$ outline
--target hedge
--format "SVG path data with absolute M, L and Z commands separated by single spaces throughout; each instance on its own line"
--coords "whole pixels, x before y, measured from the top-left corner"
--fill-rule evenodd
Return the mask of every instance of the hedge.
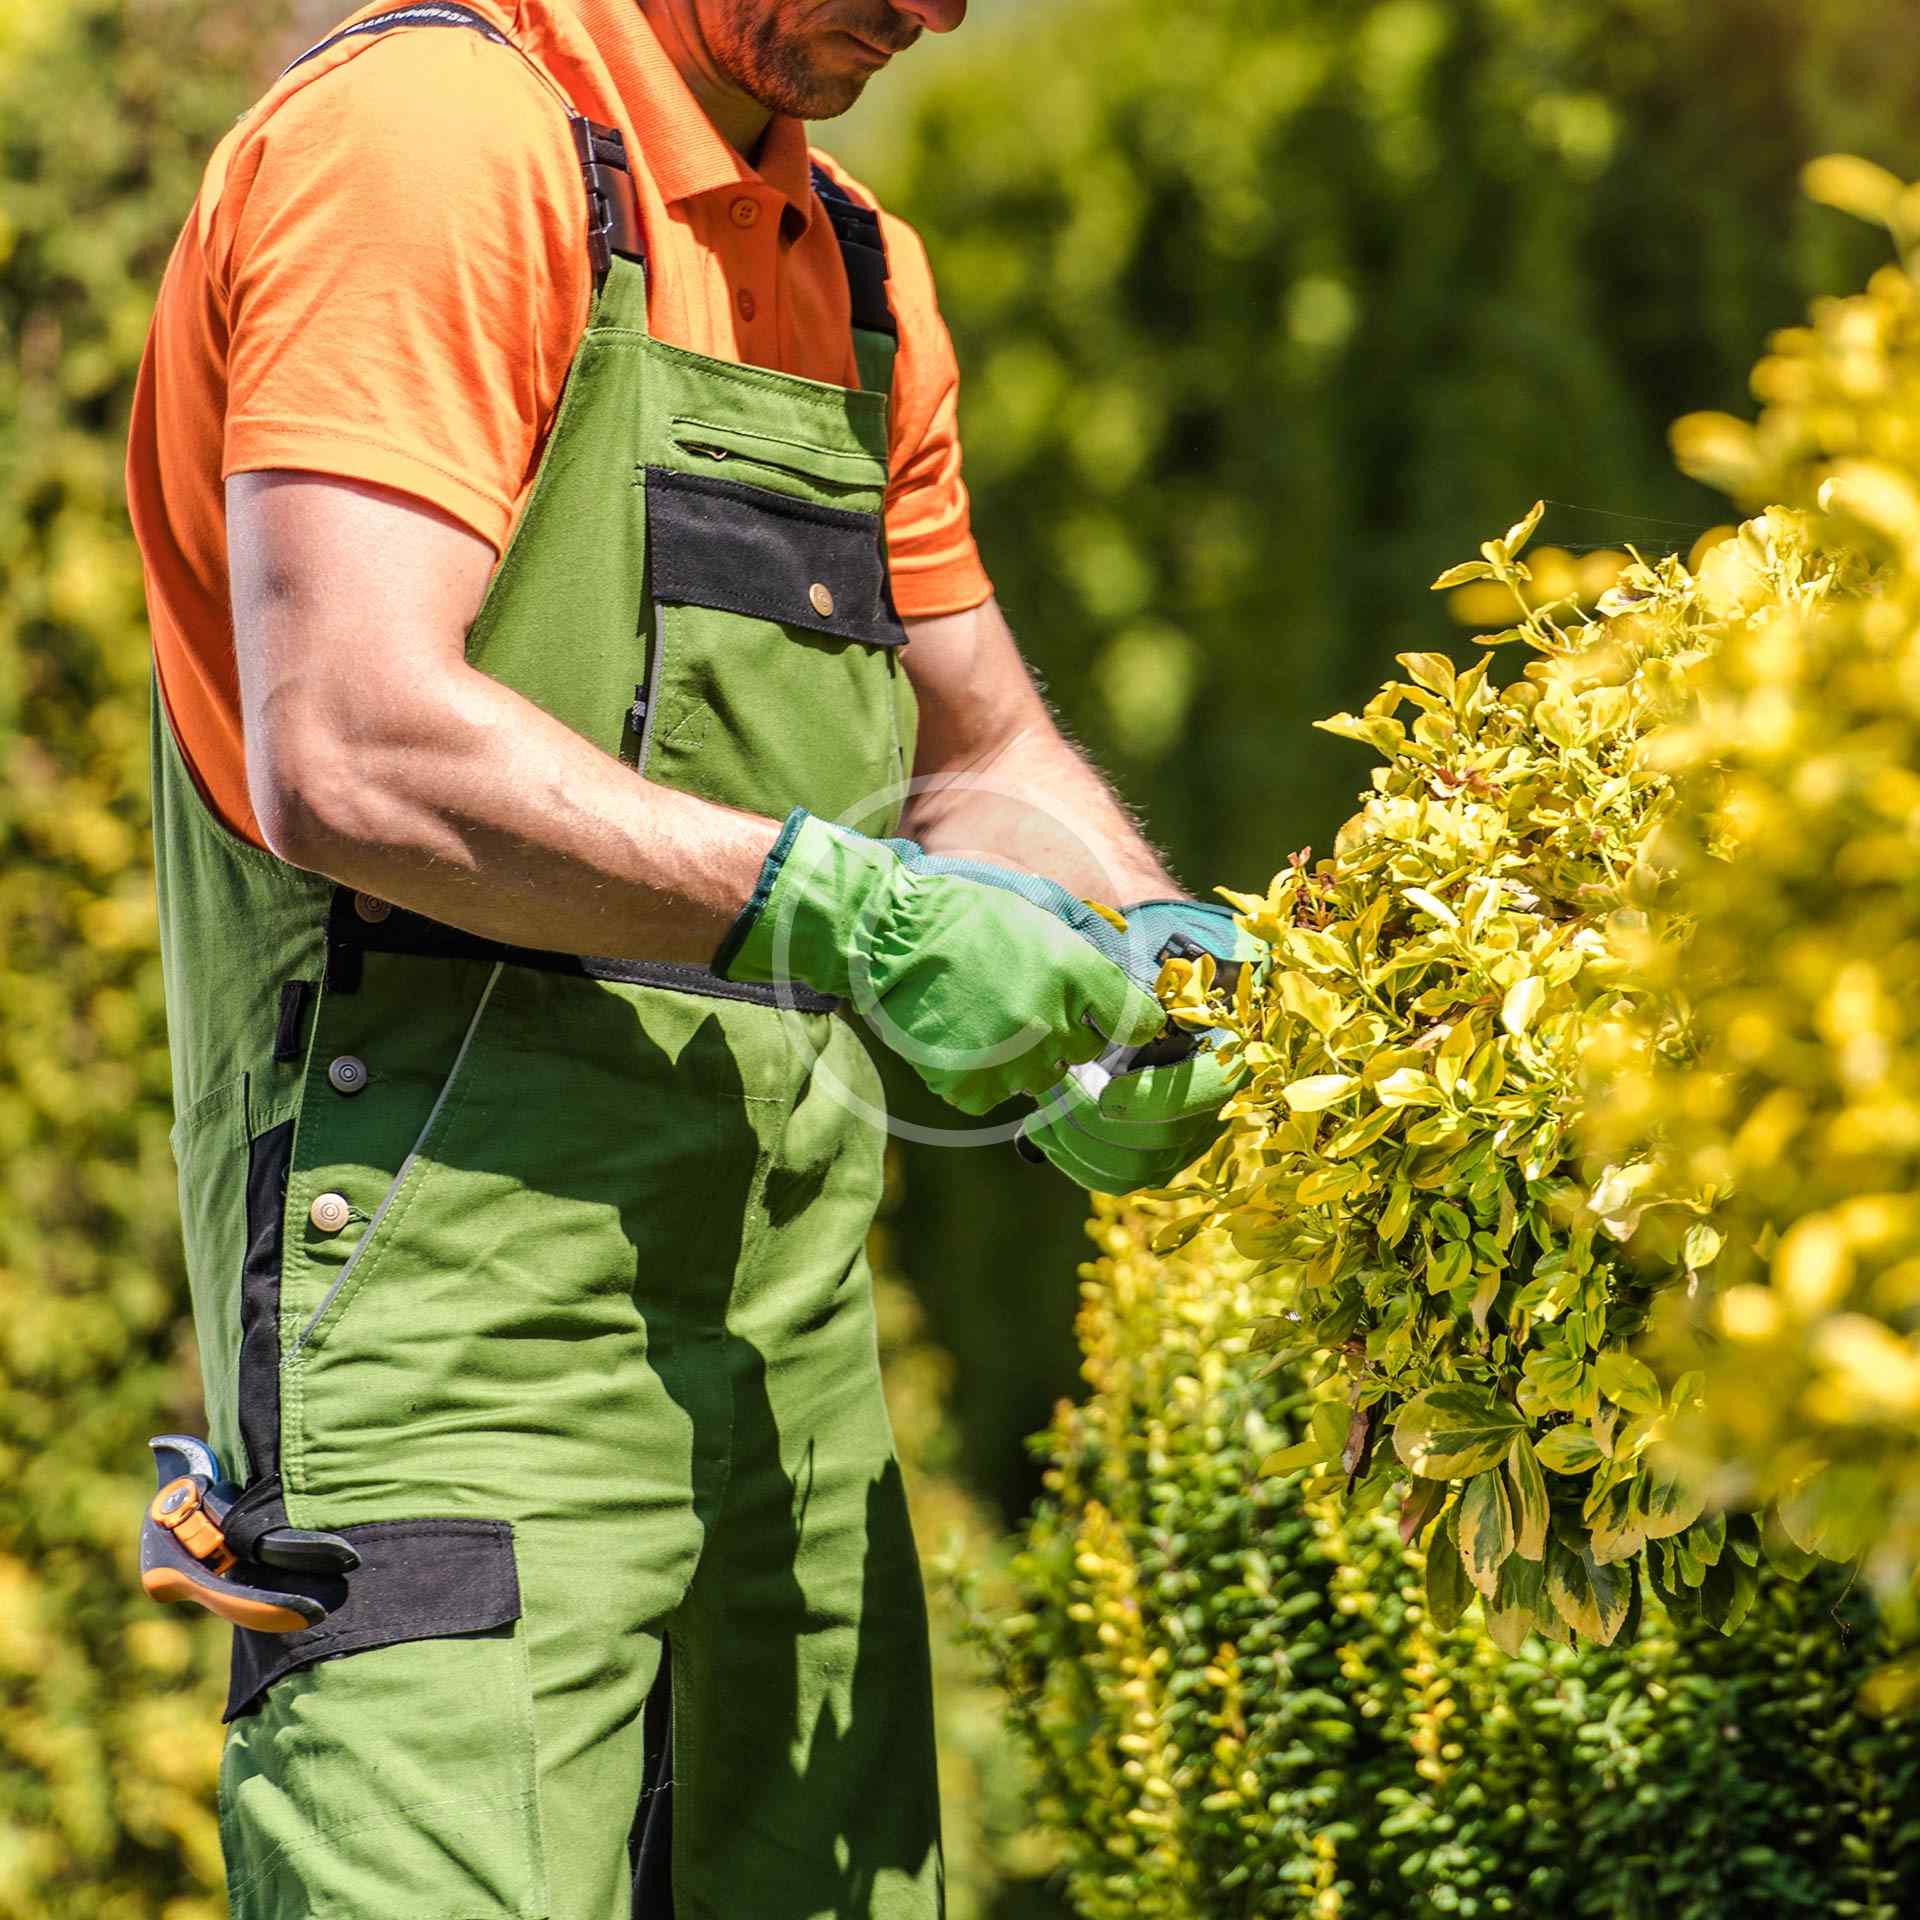
M 1529 1637 L 1510 1658 L 1472 1625 L 1440 1630 L 1427 1607 L 1420 1556 L 1402 1549 L 1393 1502 L 1363 1514 L 1261 1464 L 1302 1430 L 1315 1398 L 1294 1371 L 1274 1372 L 1247 1332 L 1273 1299 L 1218 1234 L 1166 1255 L 1150 1251 L 1166 1208 L 1102 1202 L 1091 1229 L 1099 1257 L 1083 1270 L 1081 1324 L 1089 1397 L 1060 1411 L 1041 1443 L 1047 1487 L 1013 1565 L 1019 1604 L 976 1616 L 1043 1779 L 1042 1816 L 1065 1843 L 1071 1901 L 1086 1920 L 1223 1920 L 1275 1916 L 1565 1915 L 1583 1920 L 1730 1920 L 1756 1913 L 1894 1919 L 1920 1901 L 1920 1748 L 1911 1723 L 1878 1721 L 1857 1704 L 1858 1685 L 1887 1651 L 1864 1591 L 1832 1568 L 1799 1585 L 1769 1578 L 1737 1637 L 1646 1607 L 1631 1647 L 1560 1646 Z

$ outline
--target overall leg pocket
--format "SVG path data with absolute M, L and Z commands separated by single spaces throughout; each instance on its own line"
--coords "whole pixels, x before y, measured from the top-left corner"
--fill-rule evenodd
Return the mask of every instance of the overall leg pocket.
M 539 1824 L 530 1681 L 523 1626 L 517 1619 L 484 1629 L 337 1652 L 275 1679 L 233 1725 L 222 1769 L 221 1819 L 233 1920 L 365 1920 L 377 1914 L 413 1920 L 545 1920 L 550 1910 Z

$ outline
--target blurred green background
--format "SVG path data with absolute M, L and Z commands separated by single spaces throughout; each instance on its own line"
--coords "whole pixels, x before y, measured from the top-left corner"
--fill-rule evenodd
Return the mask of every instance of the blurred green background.
M 1311 717 L 1365 696 L 1396 648 L 1446 637 L 1424 583 L 1543 493 L 1554 502 L 1540 538 L 1567 547 L 1685 547 L 1721 510 L 1670 468 L 1663 429 L 1683 409 L 1744 406 L 1743 376 L 1768 329 L 1795 320 L 1809 294 L 1855 286 L 1880 252 L 1869 233 L 1798 202 L 1796 169 L 1834 147 L 1920 174 L 1920 75 L 1907 11 L 1873 0 L 1044 0 L 981 0 L 960 36 L 919 48 L 823 140 L 925 233 L 961 355 L 968 464 L 988 567 L 1061 716 L 1142 809 L 1191 886 L 1253 885 L 1344 815 L 1365 755 L 1308 729 Z M 218 1736 L 206 1707 L 219 1636 L 136 1600 L 130 1549 L 149 1432 L 198 1422 L 175 1225 L 163 1025 L 145 846 L 146 655 L 138 576 L 118 486 L 124 421 L 153 288 L 211 145 L 270 72 L 337 10 L 289 0 L 0 0 L 0 1236 L 0 1915 L 207 1920 L 221 1911 L 208 1791 Z M 1072 1320 L 1083 1211 L 1076 1194 L 1005 1152 L 907 1150 L 888 1234 L 923 1325 L 895 1354 L 902 1423 L 928 1470 L 928 1534 L 974 1538 L 1025 1509 L 1038 1480 L 1024 1440 L 1076 1384 Z M 995 1873 L 1034 1874 L 993 1705 L 953 1669 L 948 1723 L 959 1909 L 981 1911 Z

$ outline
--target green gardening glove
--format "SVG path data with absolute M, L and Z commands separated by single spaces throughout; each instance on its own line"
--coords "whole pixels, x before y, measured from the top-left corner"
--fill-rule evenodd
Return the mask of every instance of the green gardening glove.
M 713 966 L 724 978 L 771 983 L 789 979 L 852 1002 L 886 1045 L 907 1059 L 930 1089 L 964 1112 L 982 1114 L 1018 1092 L 1037 1097 L 1073 1064 L 1091 1060 L 1114 1045 L 1138 1047 L 1163 1029 L 1164 1014 L 1150 993 L 1130 979 L 1119 957 L 1118 934 L 1097 919 L 1082 929 L 1022 896 L 1022 888 L 944 872 L 919 872 L 891 846 L 795 809 L 764 866 L 754 893 L 716 956 Z
M 1217 1034 L 1206 1034 L 1186 1059 L 1128 1070 L 1123 1059 L 1111 1076 L 1103 1065 L 1078 1066 L 1051 1091 L 1038 1113 L 1021 1126 L 1020 1142 L 1030 1156 L 1036 1152 L 1085 1189 L 1118 1195 L 1164 1185 L 1209 1150 L 1222 1131 L 1221 1109 L 1246 1076 L 1243 1063 L 1224 1064 Z M 1169 957 L 1196 958 L 1207 952 L 1219 962 L 1260 965 L 1266 957 L 1265 945 L 1239 929 L 1229 908 L 1199 902 L 1167 900 L 1137 903 L 1121 909 L 1133 951 L 1153 955 L 1155 965 Z
M 1185 1060 L 1110 1076 L 1094 1064 L 1075 1068 L 1051 1090 L 1038 1112 L 1021 1125 L 1019 1142 L 1083 1188 L 1117 1196 L 1166 1185 L 1211 1147 L 1222 1130 L 1220 1111 L 1246 1075 L 1243 1065 L 1224 1066 L 1213 1035 Z

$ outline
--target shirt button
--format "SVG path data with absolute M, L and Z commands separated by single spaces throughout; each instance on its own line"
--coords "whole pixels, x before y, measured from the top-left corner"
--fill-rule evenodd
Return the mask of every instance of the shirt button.
M 734 199 L 730 207 L 730 217 L 735 227 L 747 229 L 756 225 L 760 217 L 759 203 L 745 196 Z
M 345 1228 L 351 1217 L 350 1204 L 343 1195 L 335 1192 L 325 1192 L 316 1197 L 309 1210 L 309 1222 L 318 1232 L 328 1235 L 336 1234 Z
M 385 921 L 393 911 L 391 903 L 365 892 L 356 892 L 353 897 L 353 907 L 356 914 L 364 923 L 377 924 Z
M 358 1056 L 344 1055 L 333 1060 L 327 1068 L 327 1078 L 335 1091 L 344 1095 L 356 1095 L 366 1089 L 368 1073 L 364 1062 Z
M 737 291 L 736 304 L 741 320 L 750 324 L 755 319 L 757 312 L 757 302 L 752 292 L 744 288 Z

